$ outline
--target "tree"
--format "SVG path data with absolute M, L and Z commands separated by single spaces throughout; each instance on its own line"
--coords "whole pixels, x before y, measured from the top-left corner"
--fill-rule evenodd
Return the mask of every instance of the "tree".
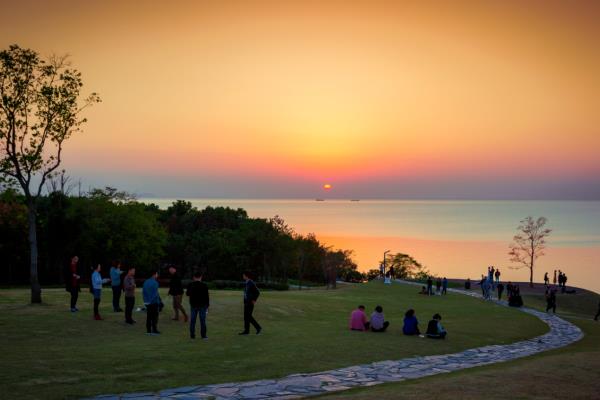
M 70 136 L 80 130 L 86 119 L 81 117 L 81 111 L 101 99 L 94 92 L 80 103 L 80 92 L 83 85 L 81 74 L 70 67 L 67 57 L 52 57 L 45 61 L 33 50 L 23 49 L 16 45 L 11 45 L 8 49 L 0 52 L 0 177 L 11 184 L 19 186 L 24 193 L 28 216 L 28 238 L 30 250 L 31 303 L 41 303 L 41 289 L 38 278 L 37 209 L 37 201 L 47 180 L 52 178 L 60 165 L 62 160 L 63 144 Z
M 424 268 L 421 263 L 420 263 L 410 255 L 402 253 L 397 253 L 395 254 L 388 254 L 386 260 L 386 264 L 388 267 L 388 271 L 392 266 L 394 270 L 394 276 L 397 278 L 404 279 L 409 278 L 414 279 L 428 272 Z
M 533 217 L 530 216 L 520 221 L 520 225 L 517 227 L 518 233 L 513 237 L 513 241 L 509 246 L 510 249 L 509 254 L 511 257 L 510 261 L 521 264 L 512 268 L 518 269 L 526 267 L 530 270 L 530 286 L 533 287 L 533 277 L 534 263 L 539 257 L 543 256 L 546 242 L 545 238 L 551 233 L 551 229 L 544 228 L 547 222 L 546 217 L 540 217 L 535 221 Z

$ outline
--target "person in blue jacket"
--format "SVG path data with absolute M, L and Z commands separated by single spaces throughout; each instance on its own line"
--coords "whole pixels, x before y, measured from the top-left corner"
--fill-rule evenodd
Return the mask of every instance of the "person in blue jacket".
M 103 320 L 99 313 L 99 306 L 101 298 L 102 285 L 110 281 L 111 280 L 107 278 L 103 279 L 101 275 L 101 266 L 99 263 L 93 271 L 91 278 L 91 291 L 93 296 L 94 306 L 94 320 Z
M 121 263 L 115 261 L 110 269 L 110 275 L 113 297 L 113 312 L 121 312 L 123 311 L 120 306 L 120 300 L 122 289 L 121 274 L 122 276 Z
M 143 283 L 143 300 L 146 308 L 147 316 L 146 323 L 147 335 L 158 335 L 161 333 L 157 330 L 157 326 L 159 314 L 159 308 L 161 301 L 159 294 L 158 271 L 153 271 L 150 277 Z
M 409 309 L 405 314 L 404 322 L 403 327 L 403 335 L 419 335 L 420 333 L 418 326 L 418 321 L 415 315 L 414 309 Z

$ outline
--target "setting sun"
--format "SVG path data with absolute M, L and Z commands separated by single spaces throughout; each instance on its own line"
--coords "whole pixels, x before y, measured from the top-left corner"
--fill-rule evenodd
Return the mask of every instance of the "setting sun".
M 323 185 L 323 189 L 328 190 L 332 189 L 332 185 L 327 183 Z

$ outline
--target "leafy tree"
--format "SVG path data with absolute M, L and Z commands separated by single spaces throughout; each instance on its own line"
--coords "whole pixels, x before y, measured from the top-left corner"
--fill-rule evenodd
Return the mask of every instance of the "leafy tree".
M 386 255 L 386 264 L 389 268 L 393 267 L 395 277 L 402 279 L 408 278 L 413 279 L 418 276 L 422 275 L 427 272 L 422 265 L 415 259 L 411 256 L 407 254 L 402 253 L 390 254 L 392 253 Z
M 522 220 L 517 228 L 518 232 L 513 238 L 513 242 L 509 245 L 510 251 L 511 261 L 521 265 L 511 267 L 517 269 L 524 268 L 528 268 L 530 273 L 530 286 L 533 287 L 533 274 L 535 261 L 540 257 L 544 255 L 544 250 L 546 247 L 546 238 L 551 233 L 551 229 L 545 228 L 547 221 L 546 217 L 539 217 L 536 221 L 533 217 L 529 216 Z
M 380 276 L 380 271 L 377 269 L 371 269 L 364 275 L 366 275 L 366 279 L 370 281 L 376 279 Z
M 52 57 L 46 61 L 41 59 L 35 51 L 12 45 L 7 50 L 0 51 L 0 177 L 14 185 L 20 187 L 23 192 L 28 213 L 28 237 L 30 249 L 30 268 L 31 302 L 39 304 L 42 300 L 38 274 L 37 211 L 38 199 L 47 180 L 51 178 L 62 162 L 63 145 L 70 136 L 80 130 L 86 119 L 81 117 L 81 111 L 92 104 L 100 101 L 95 92 L 80 102 L 80 92 L 83 85 L 81 74 L 70 67 L 66 57 Z

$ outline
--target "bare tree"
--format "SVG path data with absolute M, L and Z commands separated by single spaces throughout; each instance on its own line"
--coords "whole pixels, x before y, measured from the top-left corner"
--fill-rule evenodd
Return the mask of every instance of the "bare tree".
M 61 172 L 53 176 L 49 177 L 46 183 L 46 189 L 48 193 L 52 193 L 59 192 L 64 195 L 69 196 L 73 189 L 76 187 L 77 183 L 72 181 L 71 177 L 67 175 L 64 169 Z
M 544 251 L 546 242 L 545 238 L 551 233 L 551 229 L 544 228 L 547 222 L 546 217 L 540 217 L 535 221 L 533 217 L 530 216 L 520 221 L 520 225 L 517 227 L 518 233 L 513 237 L 513 241 L 509 246 L 510 249 L 509 254 L 511 257 L 510 261 L 521 264 L 512 268 L 518 269 L 523 268 L 528 268 L 530 272 L 530 286 L 533 287 L 533 274 L 535 261 L 540 257 L 544 255 Z
M 52 57 L 45 61 L 33 50 L 23 49 L 16 45 L 11 45 L 8 49 L 0 52 L 0 178 L 20 187 L 24 194 L 28 213 L 28 236 L 30 248 L 30 267 L 31 303 L 41 303 L 41 289 L 38 278 L 37 215 L 37 201 L 47 180 L 54 176 L 62 161 L 63 144 L 71 135 L 79 131 L 86 119 L 81 117 L 81 111 L 91 105 L 100 101 L 98 95 L 93 93 L 80 103 L 80 92 L 83 85 L 81 74 L 76 70 L 71 68 L 66 57 Z

